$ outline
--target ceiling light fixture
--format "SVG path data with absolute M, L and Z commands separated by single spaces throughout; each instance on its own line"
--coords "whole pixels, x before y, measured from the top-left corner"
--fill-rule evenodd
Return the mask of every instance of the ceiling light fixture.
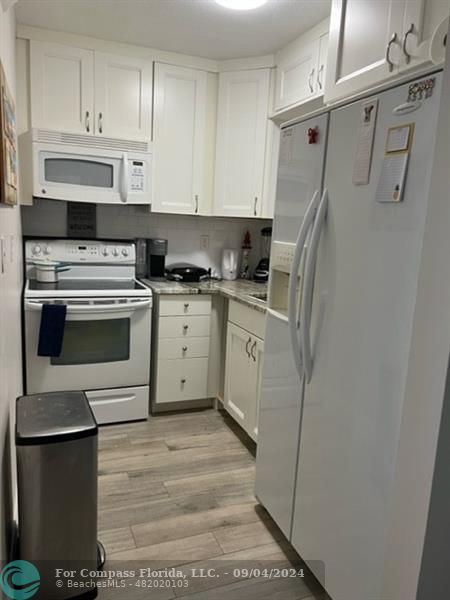
M 248 10 L 255 9 L 267 3 L 268 0 L 215 0 L 218 4 L 222 6 L 230 9 L 239 10 Z

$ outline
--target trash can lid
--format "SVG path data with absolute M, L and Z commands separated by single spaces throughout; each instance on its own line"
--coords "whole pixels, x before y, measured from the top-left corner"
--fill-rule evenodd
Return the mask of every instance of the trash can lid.
M 98 427 L 85 393 L 81 391 L 70 391 L 66 392 L 53 392 L 29 395 L 17 398 L 16 405 L 16 445 L 38 445 L 48 443 L 59 443 L 96 435 L 98 431 Z

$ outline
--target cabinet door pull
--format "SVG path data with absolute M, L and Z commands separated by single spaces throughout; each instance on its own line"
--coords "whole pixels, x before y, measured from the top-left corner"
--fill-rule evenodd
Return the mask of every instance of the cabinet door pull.
M 313 83 L 312 82 L 314 77 L 315 69 L 314 67 L 311 71 L 309 78 L 308 85 L 309 83 L 310 92 L 313 93 L 314 91 Z
M 102 112 L 100 112 L 98 118 L 98 130 L 101 135 L 103 132 L 103 117 Z
M 318 85 L 320 89 L 321 91 L 323 87 L 322 80 L 322 74 L 324 69 L 324 65 L 322 64 L 319 69 L 318 71 L 317 80 Z
M 199 196 L 197 195 L 195 195 L 195 214 L 198 214 L 199 202 Z
M 403 52 L 405 56 L 405 60 L 406 64 L 410 63 L 412 57 L 410 53 L 409 53 L 407 49 L 407 45 L 408 37 L 415 32 L 415 27 L 413 23 L 412 23 L 409 28 L 406 32 L 403 39 L 402 48 Z
M 397 34 L 395 31 L 387 45 L 386 52 L 386 61 L 388 65 L 389 71 L 391 73 L 394 69 L 395 65 L 390 56 L 391 48 L 394 43 L 397 42 L 398 38 Z
M 253 352 L 255 348 L 256 349 L 257 342 L 255 340 L 251 348 L 250 352 L 251 358 L 252 358 L 255 363 L 256 361 L 256 354 L 255 356 Z
M 85 127 L 87 132 L 89 133 L 90 131 L 90 115 L 89 111 L 86 111 L 85 116 Z
M 258 199 L 257 195 L 254 199 L 254 216 L 257 216 L 257 209 Z
M 251 342 L 251 338 L 250 336 L 246 344 L 246 352 L 249 358 L 251 357 L 251 355 L 249 351 L 249 346 Z

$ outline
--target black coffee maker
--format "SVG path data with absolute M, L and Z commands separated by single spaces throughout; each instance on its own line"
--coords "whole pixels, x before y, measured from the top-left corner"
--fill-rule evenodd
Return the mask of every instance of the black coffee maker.
M 147 243 L 147 258 L 148 278 L 156 280 L 161 279 L 165 279 L 165 263 L 168 247 L 168 243 L 166 239 L 159 239 L 155 238 L 153 239 L 149 239 Z
M 262 257 L 259 262 L 255 270 L 253 278 L 255 282 L 259 282 L 264 283 L 268 281 L 269 275 L 270 253 L 271 247 L 272 227 L 264 227 L 261 231 L 261 249 Z

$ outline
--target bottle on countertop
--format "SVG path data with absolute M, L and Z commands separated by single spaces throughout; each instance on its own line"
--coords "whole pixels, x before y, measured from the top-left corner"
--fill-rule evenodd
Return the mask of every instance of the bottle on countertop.
M 249 265 L 249 261 L 250 253 L 252 248 L 251 243 L 251 236 L 248 230 L 245 233 L 242 245 L 242 259 L 240 273 L 240 279 L 250 279 Z

